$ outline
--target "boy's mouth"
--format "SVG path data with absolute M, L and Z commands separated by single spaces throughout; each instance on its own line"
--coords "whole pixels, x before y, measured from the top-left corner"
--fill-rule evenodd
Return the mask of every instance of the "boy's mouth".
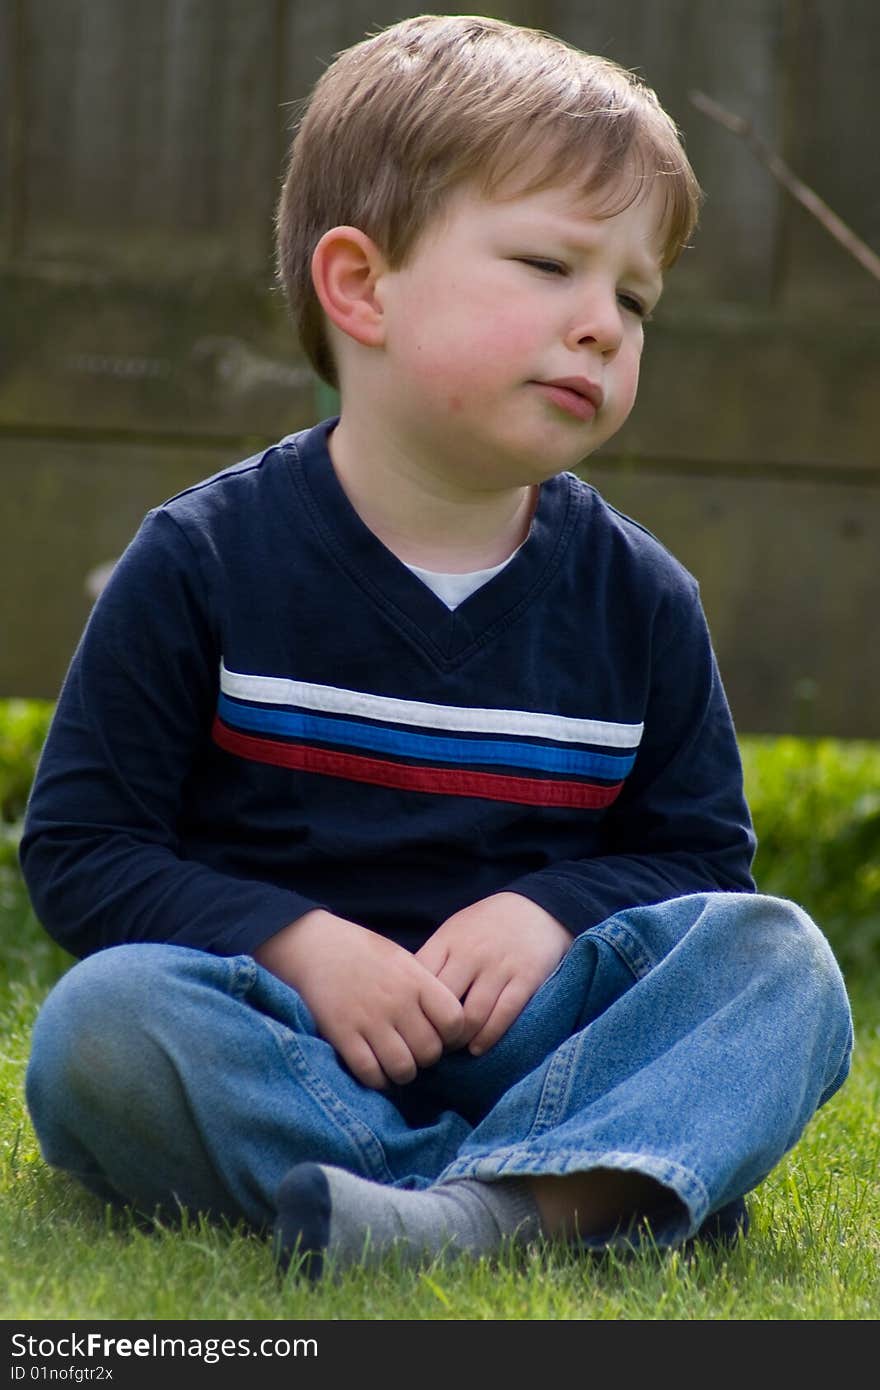
M 592 419 L 601 407 L 604 393 L 601 386 L 583 377 L 569 377 L 545 382 L 539 380 L 535 383 L 555 405 L 580 420 L 586 421 Z

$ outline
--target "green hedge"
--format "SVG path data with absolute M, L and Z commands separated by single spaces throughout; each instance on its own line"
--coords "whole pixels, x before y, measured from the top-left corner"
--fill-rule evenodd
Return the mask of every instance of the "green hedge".
M 12 699 L 0 701 L 0 865 L 15 864 L 21 821 L 40 750 L 46 735 L 54 704 L 46 701 Z
M 846 972 L 857 972 L 880 967 L 880 743 L 781 737 L 741 739 L 747 789 L 759 840 L 754 870 L 760 890 L 802 903 L 824 930 Z
M 880 967 L 880 743 L 847 742 L 829 739 L 741 738 L 747 790 L 760 841 L 754 869 L 760 890 L 795 900 L 809 911 L 826 932 L 846 972 Z M 0 700 L 0 864 L 13 865 L 25 803 L 52 709 L 49 702 Z

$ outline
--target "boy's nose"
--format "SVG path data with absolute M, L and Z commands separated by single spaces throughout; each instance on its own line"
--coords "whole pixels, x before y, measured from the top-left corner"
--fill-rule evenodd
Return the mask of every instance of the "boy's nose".
M 566 346 L 572 349 L 593 345 L 605 358 L 615 353 L 620 345 L 623 333 L 622 312 L 615 297 L 606 302 L 604 298 L 594 300 L 588 307 L 581 306 L 579 312 L 573 317 L 566 335 Z

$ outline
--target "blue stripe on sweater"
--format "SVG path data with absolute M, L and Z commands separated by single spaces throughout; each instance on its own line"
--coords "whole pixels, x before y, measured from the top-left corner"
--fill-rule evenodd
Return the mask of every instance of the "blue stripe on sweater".
M 413 733 L 389 727 L 241 704 L 221 694 L 218 701 L 218 714 L 232 728 L 363 749 L 436 763 L 499 765 L 532 769 L 536 771 L 599 777 L 613 782 L 623 779 L 633 767 L 635 755 L 621 757 L 529 743 L 478 739 L 461 739 Z

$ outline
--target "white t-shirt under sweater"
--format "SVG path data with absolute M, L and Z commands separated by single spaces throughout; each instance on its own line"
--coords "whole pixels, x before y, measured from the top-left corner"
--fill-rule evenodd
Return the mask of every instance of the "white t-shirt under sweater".
M 494 567 L 466 573 L 445 573 L 426 570 L 407 563 L 407 568 L 420 580 L 452 611 L 486 583 L 497 575 L 511 562 L 518 551 L 519 547 L 510 556 Z

